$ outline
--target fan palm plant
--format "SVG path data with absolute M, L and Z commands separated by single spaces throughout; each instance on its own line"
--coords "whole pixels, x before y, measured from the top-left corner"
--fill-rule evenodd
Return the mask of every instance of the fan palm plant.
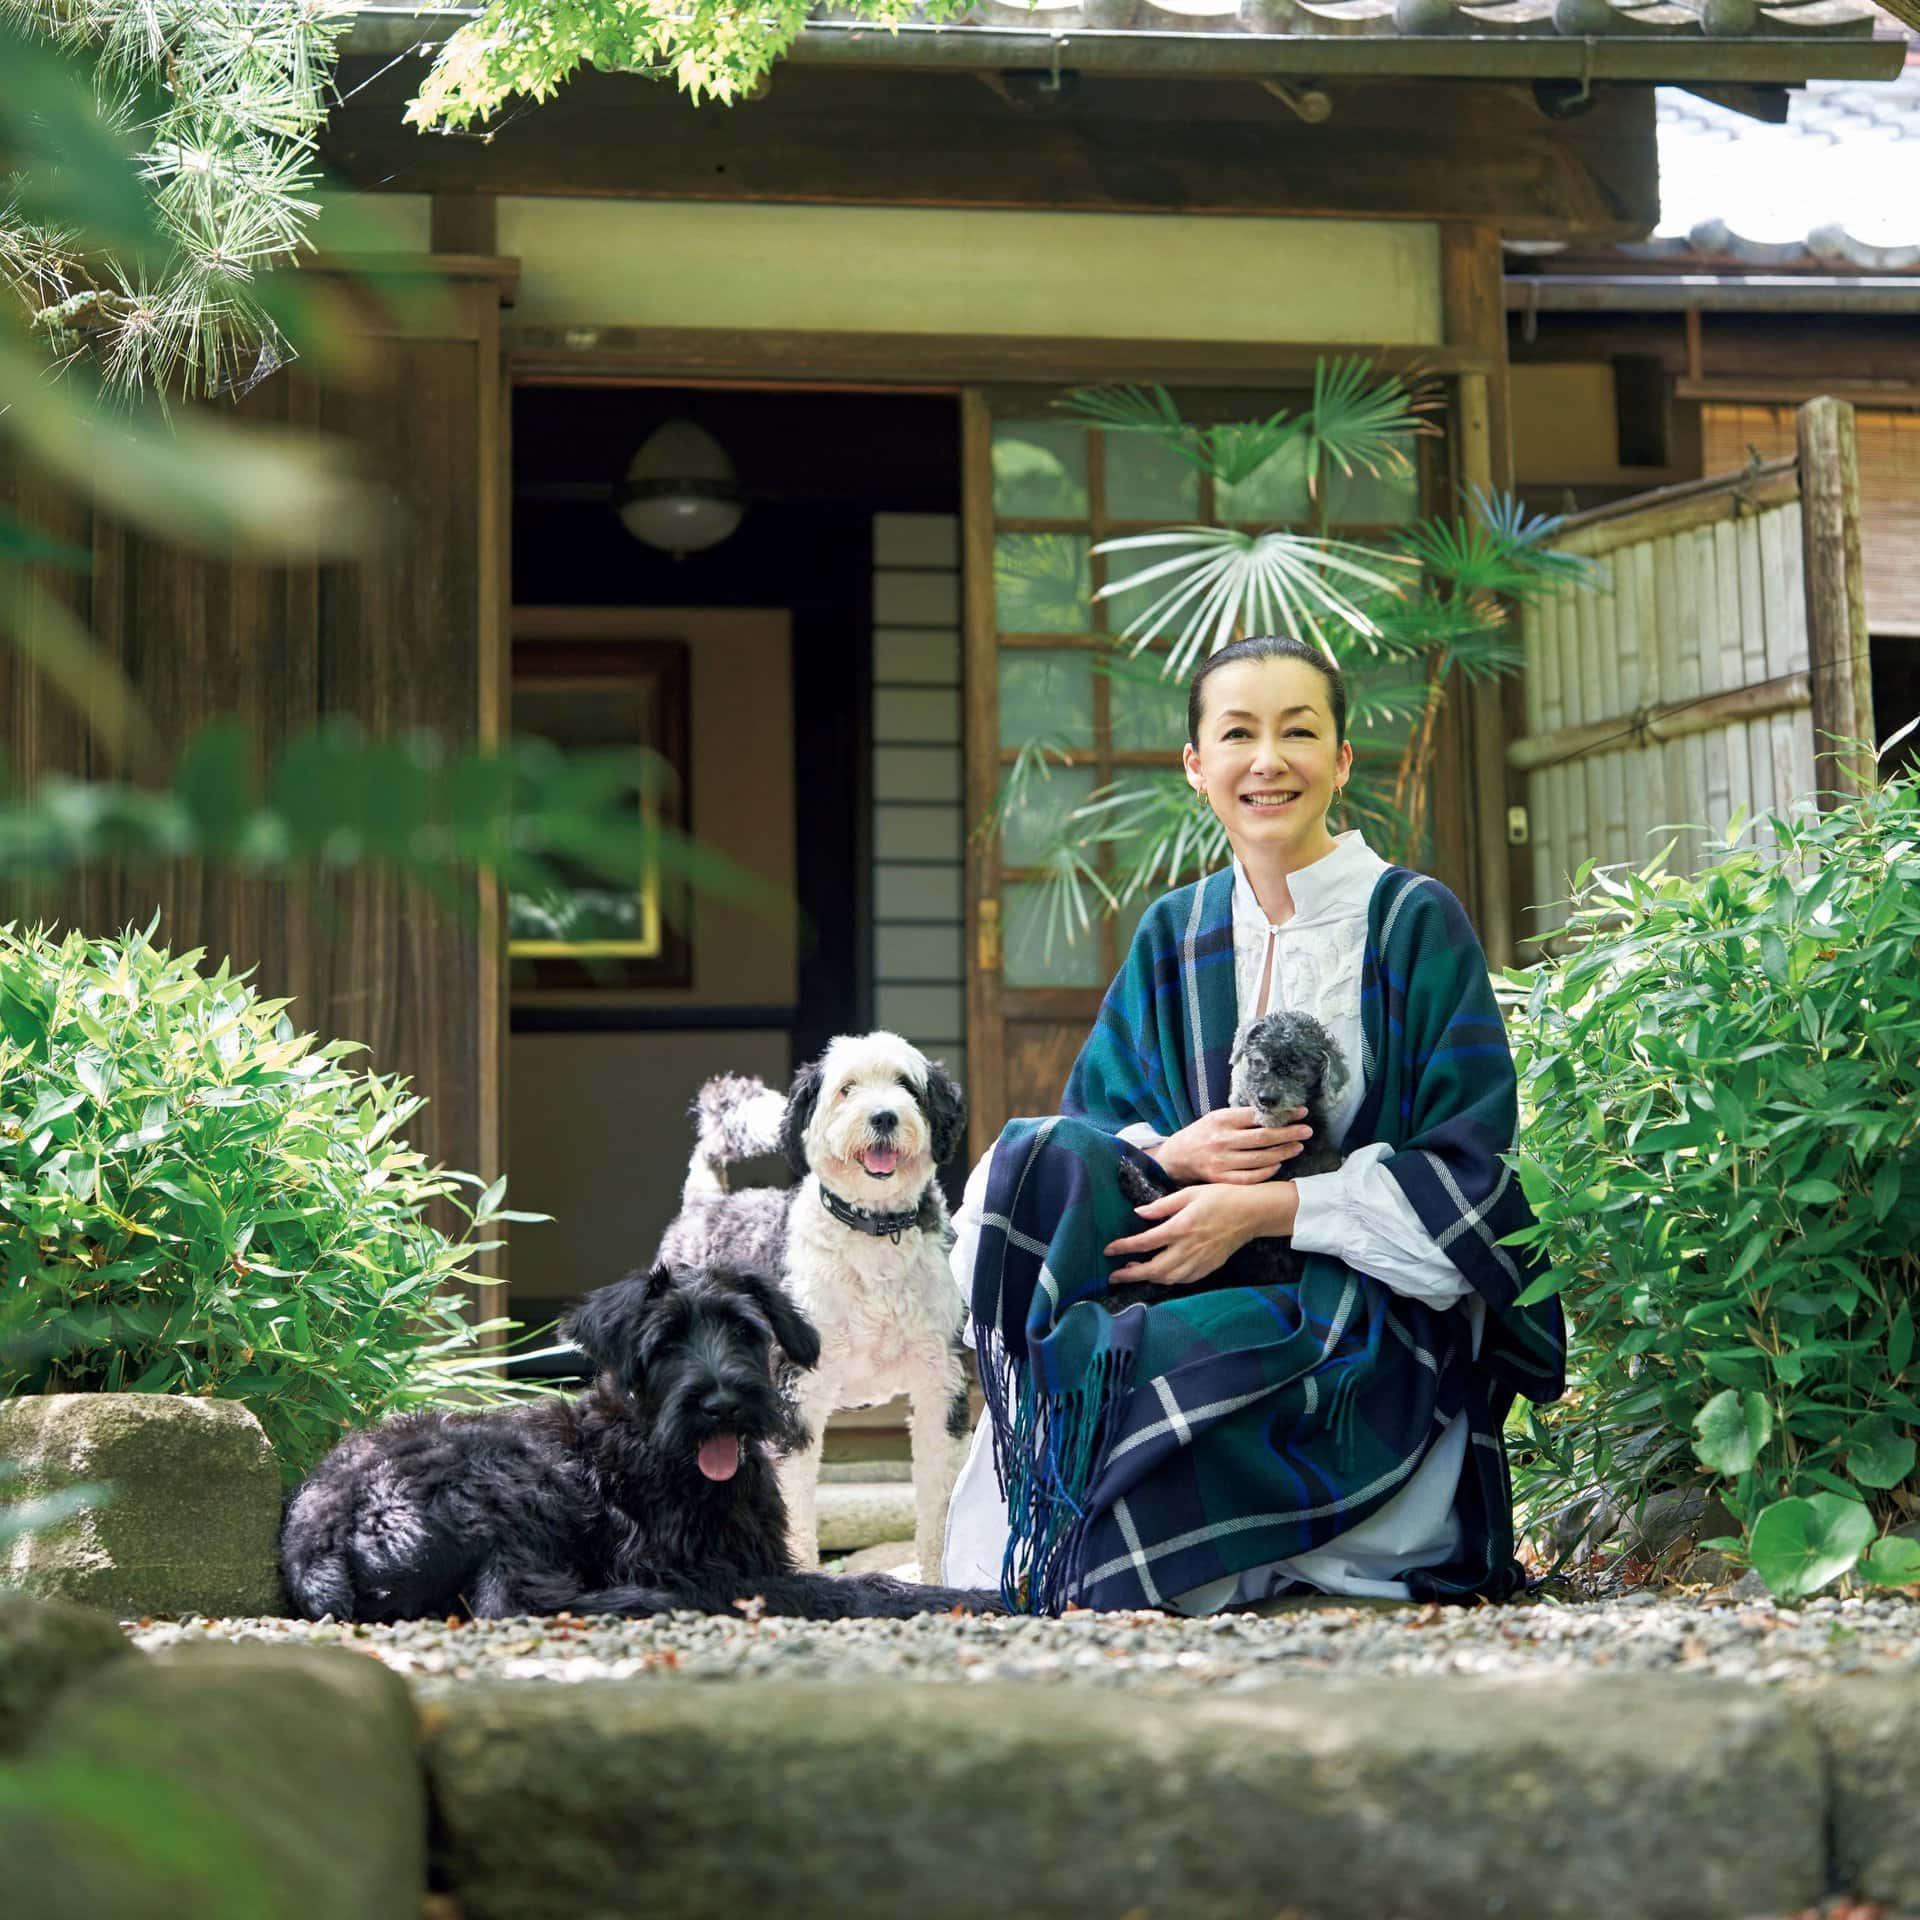
M 1353 357 L 1320 362 L 1306 406 L 1250 422 L 1191 421 L 1162 386 L 1081 389 L 1058 403 L 1070 420 L 1114 434 L 1142 436 L 1210 483 L 1216 524 L 1175 526 L 1103 540 L 1090 551 L 1120 562 L 1094 596 L 1126 615 L 1096 672 L 1158 687 L 1182 681 L 1208 652 L 1255 633 L 1291 633 L 1313 641 L 1346 673 L 1358 770 L 1346 791 L 1353 816 L 1401 861 L 1418 866 L 1428 858 L 1428 792 L 1443 703 L 1454 686 L 1496 679 L 1521 665 L 1510 610 L 1589 579 L 1594 565 L 1550 546 L 1557 519 L 1528 516 L 1515 500 L 1470 489 L 1464 512 L 1417 520 L 1364 542 L 1335 535 L 1336 497 L 1367 487 L 1413 496 L 1418 440 L 1435 435 L 1436 390 Z M 1212 814 L 1197 811 L 1176 764 L 1128 770 L 1065 814 L 1051 840 L 1029 861 L 1043 888 L 1040 916 L 1046 945 L 1088 929 L 1095 917 L 1223 864 L 1225 834 Z M 1038 806 L 1053 768 L 1072 756 L 1054 737 L 1024 741 L 977 833 L 985 838 Z M 1003 553 L 1001 591 L 1044 592 L 1050 551 L 1040 536 Z

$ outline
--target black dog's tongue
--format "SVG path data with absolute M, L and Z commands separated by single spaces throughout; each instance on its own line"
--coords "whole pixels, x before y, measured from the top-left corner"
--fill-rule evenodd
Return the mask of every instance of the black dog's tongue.
M 710 1480 L 723 1481 L 730 1479 L 737 1473 L 740 1462 L 739 1437 L 731 1432 L 711 1435 L 698 1449 L 698 1466 L 702 1474 Z

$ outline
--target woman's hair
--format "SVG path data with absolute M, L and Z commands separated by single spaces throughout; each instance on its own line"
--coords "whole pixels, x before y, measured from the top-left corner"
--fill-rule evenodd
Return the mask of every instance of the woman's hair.
M 1346 740 L 1347 693 L 1343 672 L 1319 647 L 1292 636 L 1257 636 L 1232 643 L 1211 653 L 1196 669 L 1189 684 L 1188 709 L 1189 742 L 1197 747 L 1206 681 L 1217 669 L 1242 662 L 1284 659 L 1301 661 L 1317 669 L 1327 681 L 1337 747 Z

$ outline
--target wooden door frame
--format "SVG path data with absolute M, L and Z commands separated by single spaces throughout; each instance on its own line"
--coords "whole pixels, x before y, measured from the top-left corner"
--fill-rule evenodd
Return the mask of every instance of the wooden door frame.
M 1325 358 L 1360 355 L 1382 371 L 1440 379 L 1450 387 L 1454 486 L 1507 487 L 1511 469 L 1500 243 L 1494 228 L 1454 224 L 1441 224 L 1443 338 L 1435 343 L 1133 341 L 1072 338 L 709 330 L 613 326 L 509 329 L 506 360 L 511 385 L 732 387 L 951 394 L 961 405 L 964 761 L 965 817 L 979 818 L 999 779 L 989 391 L 1117 381 L 1155 381 L 1186 388 L 1255 389 L 1299 383 Z M 1511 957 L 1504 748 L 1510 731 L 1496 691 L 1449 702 L 1434 777 L 1469 789 L 1472 805 L 1435 822 L 1437 872 L 1461 895 L 1497 966 Z M 996 846 L 965 854 L 970 1151 L 976 1157 L 990 1145 L 1005 1117 L 1005 1016 L 1001 1001 L 1000 872 Z

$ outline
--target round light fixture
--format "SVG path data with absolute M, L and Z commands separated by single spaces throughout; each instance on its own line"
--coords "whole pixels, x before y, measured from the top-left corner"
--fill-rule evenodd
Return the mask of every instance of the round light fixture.
M 717 545 L 737 528 L 744 510 L 732 465 L 718 441 L 691 420 L 672 420 L 657 428 L 637 451 L 615 496 L 616 508 L 627 530 L 644 543 L 679 557 Z

